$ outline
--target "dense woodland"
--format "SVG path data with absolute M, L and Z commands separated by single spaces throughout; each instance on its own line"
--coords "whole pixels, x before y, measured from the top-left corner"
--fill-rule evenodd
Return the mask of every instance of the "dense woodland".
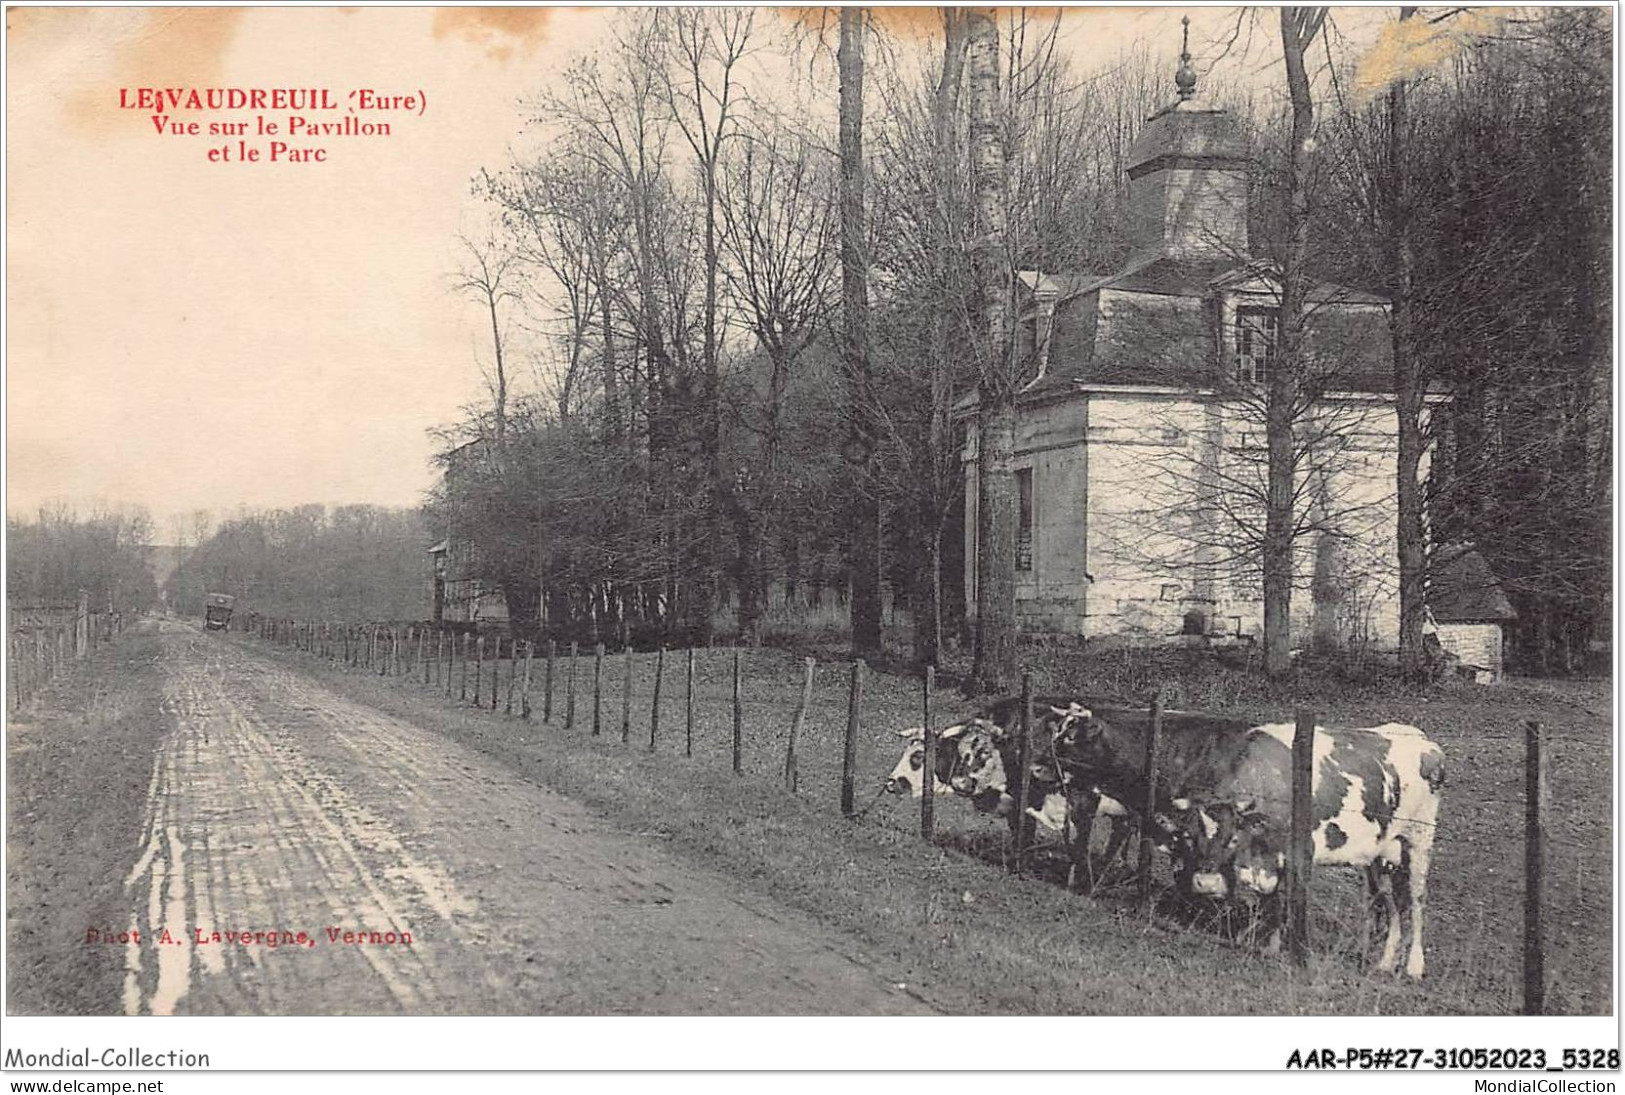
M 146 513 L 104 509 L 82 516 L 64 507 L 45 507 L 29 518 L 8 518 L 6 590 L 11 610 L 76 606 L 81 590 L 89 595 L 90 611 L 141 611 L 157 603 L 159 592 L 149 558 L 152 528 Z
M 479 357 L 489 396 L 438 431 L 442 479 L 423 513 L 308 507 L 229 520 L 189 551 L 167 587 L 171 603 L 190 604 L 208 587 L 235 590 L 258 610 L 314 618 L 423 618 L 429 542 L 449 534 L 465 547 L 472 576 L 504 593 L 517 631 L 611 640 L 625 629 L 678 641 L 759 640 L 771 613 L 840 605 L 860 654 L 879 650 L 883 604 L 913 623 L 912 657 L 930 663 L 967 641 L 984 685 L 1006 684 L 1013 661 L 1013 488 L 997 462 L 1016 388 L 1027 374 L 1013 289 L 1017 270 L 1110 272 L 1127 254 L 1125 158 L 1141 124 L 1174 96 L 1173 62 L 1136 44 L 1088 71 L 1070 59 L 1088 18 L 964 10 L 628 10 L 531 105 L 515 155 L 474 180 L 491 230 L 468 240 L 457 284 L 490 332 Z M 1270 491 L 1296 474 L 1287 405 L 1304 397 L 1309 283 L 1316 279 L 1379 293 L 1394 302 L 1387 332 L 1399 410 L 1402 645 L 1416 657 L 1430 545 L 1475 542 L 1517 605 L 1514 658 L 1527 670 L 1569 671 L 1610 628 L 1612 13 L 1605 8 L 1394 9 L 1357 50 L 1337 8 L 1205 10 L 1191 42 L 1201 94 L 1240 118 L 1253 155 L 1252 251 L 1283 274 L 1278 377 L 1259 398 L 1271 426 Z M 11 525 L 10 587 L 28 597 L 125 581 L 52 563 L 44 545 L 104 536 L 98 525 L 46 520 Z M 961 400 L 979 400 L 984 510 L 977 630 L 965 627 Z M 1255 548 L 1266 599 L 1266 642 L 1294 576 L 1282 572 L 1296 518 L 1284 489 Z M 1430 420 L 1419 411 L 1427 393 L 1454 397 Z M 1405 470 L 1427 470 L 1408 491 Z
M 770 601 L 850 593 L 855 648 L 874 650 L 884 591 L 914 612 L 916 657 L 929 662 L 963 627 L 959 443 L 950 405 L 972 391 L 996 409 L 1022 375 L 1010 316 L 1014 270 L 1111 271 L 1126 253 L 1124 159 L 1141 123 L 1174 95 L 1171 66 L 1130 49 L 1099 71 L 1079 71 L 1065 47 L 1071 27 L 1046 18 L 956 8 L 893 27 L 883 12 L 785 18 L 771 11 L 629 11 L 535 108 L 529 152 L 484 173 L 477 186 L 494 213 L 491 236 L 470 244 L 462 288 L 490 317 L 491 343 L 482 358 L 492 398 L 444 430 L 444 481 L 430 519 L 471 544 L 478 573 L 505 590 L 515 619 L 563 633 L 615 635 L 623 620 L 705 640 L 720 621 L 750 642 Z M 1612 441 L 1610 382 L 1611 13 L 1601 8 L 1395 11 L 1381 43 L 1398 79 L 1374 79 L 1326 8 L 1211 13 L 1215 56 L 1197 58 L 1203 93 L 1240 115 L 1255 149 L 1254 251 L 1289 273 L 1374 290 L 1393 300 L 1395 390 L 1413 403 L 1400 461 L 1432 466 L 1422 491 L 1401 499 L 1413 626 L 1429 543 L 1474 541 L 1505 581 L 1520 613 L 1516 649 L 1526 667 L 1570 668 L 1608 627 Z M 1414 406 L 1443 384 L 1456 398 L 1426 431 Z
M 224 521 L 184 553 L 162 589 L 171 610 L 184 615 L 201 615 L 205 592 L 225 592 L 237 596 L 241 611 L 305 621 L 362 622 L 426 619 L 430 611 L 430 581 L 426 549 L 431 541 L 419 511 L 356 504 L 334 508 L 312 505 L 283 510 L 246 513 Z

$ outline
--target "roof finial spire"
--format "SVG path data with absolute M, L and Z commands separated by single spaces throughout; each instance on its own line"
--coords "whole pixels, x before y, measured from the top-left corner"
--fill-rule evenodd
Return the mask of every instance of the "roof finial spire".
M 1191 55 L 1189 51 L 1189 30 L 1190 20 L 1188 15 L 1182 17 L 1183 33 L 1182 51 L 1175 79 L 1179 97 L 1182 102 L 1194 97 L 1197 76 L 1191 65 Z

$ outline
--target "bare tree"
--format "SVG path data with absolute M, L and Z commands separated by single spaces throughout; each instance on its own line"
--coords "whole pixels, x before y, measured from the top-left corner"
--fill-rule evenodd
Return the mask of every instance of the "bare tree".
M 749 139 L 724 178 L 722 248 L 726 258 L 725 276 L 739 315 L 768 361 L 767 384 L 758 409 L 754 389 L 741 401 L 740 424 L 761 443 L 746 450 L 755 458 L 739 461 L 729 499 L 737 541 L 738 620 L 742 642 L 755 644 L 767 586 L 765 545 L 773 538 L 783 485 L 782 469 L 788 389 L 798 363 L 832 314 L 837 230 L 832 184 L 811 141 L 775 125 L 766 133 Z
M 1005 233 L 1008 204 L 1007 164 L 1000 105 L 1000 40 L 996 15 L 992 8 L 967 11 L 966 72 L 970 121 L 970 157 L 973 186 L 973 219 L 972 270 L 980 321 L 973 350 L 978 372 L 978 411 L 976 613 L 973 677 L 981 691 L 1006 691 L 1015 678 L 1015 569 L 1016 500 L 1012 461 L 1014 445 L 1016 381 L 1010 337 L 1009 311 L 1013 278 Z
M 872 657 L 881 650 L 881 558 L 880 499 L 874 483 L 874 463 L 877 453 L 877 433 L 871 409 L 876 402 L 871 371 L 868 284 L 869 268 L 865 220 L 863 132 L 866 9 L 841 8 L 837 59 L 840 81 L 839 134 L 841 177 L 842 355 L 849 405 L 846 453 L 856 483 L 849 537 L 852 643 L 855 654 Z
M 666 70 L 666 94 L 674 119 L 694 157 L 700 179 L 704 227 L 702 329 L 699 394 L 700 448 L 706 466 L 699 508 L 701 527 L 695 541 L 699 552 L 688 607 L 690 628 L 698 642 L 709 646 L 719 573 L 720 513 L 729 488 L 723 471 L 721 445 L 721 384 L 719 358 L 719 189 L 721 160 L 738 129 L 737 106 L 741 91 L 737 69 L 750 48 L 754 13 L 748 8 L 670 10 L 664 13 L 670 20 L 678 75 Z
M 1291 130 L 1286 169 L 1287 228 L 1280 273 L 1281 291 L 1276 362 L 1269 375 L 1266 414 L 1266 442 L 1268 449 L 1268 480 L 1262 565 L 1263 578 L 1265 670 L 1274 677 L 1290 669 L 1295 487 L 1298 455 L 1294 438 L 1295 408 L 1299 403 L 1306 317 L 1306 284 L 1310 225 L 1310 160 L 1314 130 L 1314 105 L 1305 56 L 1325 20 L 1326 8 L 1287 8 L 1280 11 L 1280 29 L 1291 107 Z
M 1384 212 L 1390 279 L 1392 352 L 1398 435 L 1397 500 L 1397 547 L 1399 567 L 1401 671 L 1413 680 L 1426 676 L 1426 657 L 1423 642 L 1426 611 L 1427 560 L 1421 461 L 1426 447 L 1423 431 L 1423 408 L 1427 384 L 1415 340 L 1414 319 L 1415 248 L 1413 241 L 1409 156 L 1408 81 L 1402 73 L 1391 84 L 1388 95 L 1387 192 Z M 1416 15 L 1417 7 L 1401 7 L 1399 17 L 1401 24 Z
M 468 256 L 464 266 L 454 282 L 455 290 L 469 295 L 486 310 L 490 323 L 493 353 L 491 370 L 486 374 L 492 395 L 492 407 L 496 445 L 499 450 L 505 445 L 509 390 L 508 374 L 504 354 L 506 337 L 505 326 L 500 313 L 504 305 L 516 302 L 520 296 L 517 286 L 517 260 L 512 252 L 492 238 L 478 245 L 464 237 L 462 241 Z
M 932 318 L 931 345 L 926 367 L 929 371 L 930 417 L 925 454 L 926 471 L 920 493 L 919 531 L 924 537 L 927 578 L 914 602 L 915 658 L 924 666 L 938 663 L 943 645 L 943 607 L 942 580 L 944 527 L 959 477 L 958 454 L 954 449 L 950 418 L 954 389 L 952 369 L 954 331 L 962 297 L 963 281 L 955 221 L 962 208 L 955 200 L 959 175 L 958 118 L 967 40 L 967 21 L 962 9 L 943 7 L 943 52 L 932 102 L 932 179 L 934 195 L 932 279 L 936 292 Z

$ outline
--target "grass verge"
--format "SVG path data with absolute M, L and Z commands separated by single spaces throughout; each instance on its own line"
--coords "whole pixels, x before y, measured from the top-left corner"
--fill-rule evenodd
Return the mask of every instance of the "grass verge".
M 921 843 L 913 804 L 880 798 L 867 815 L 849 821 L 838 814 L 840 741 L 845 718 L 845 667 L 822 667 L 817 678 L 800 753 L 801 791 L 783 790 L 779 775 L 784 738 L 799 688 L 800 664 L 777 651 L 745 653 L 745 774 L 730 772 L 730 650 L 701 651 L 696 657 L 693 756 L 687 757 L 687 697 L 682 659 L 669 656 L 657 736 L 649 745 L 653 655 L 606 658 L 599 735 L 593 736 L 592 659 L 578 663 L 575 727 L 566 731 L 563 664 L 551 724 L 540 721 L 540 667 L 535 667 L 537 718 L 529 723 L 447 699 L 441 689 L 345 669 L 255 644 L 344 694 L 496 758 L 517 775 L 589 803 L 625 829 L 730 873 L 775 900 L 847 933 L 860 959 L 945 1011 L 977 1014 L 1423 1014 L 1508 1012 L 1508 970 L 1501 947 L 1504 906 L 1490 907 L 1497 891 L 1476 889 L 1485 875 L 1462 871 L 1463 893 L 1435 882 L 1445 921 L 1429 933 L 1430 962 L 1437 972 L 1421 985 L 1364 971 L 1344 943 L 1353 933 L 1343 895 L 1357 887 L 1328 883 L 1317 897 L 1318 950 L 1306 970 L 1205 931 L 1147 915 L 1127 900 L 1084 900 L 1036 878 L 1016 879 L 974 856 L 951 849 L 985 844 L 998 829 L 957 802 L 943 802 L 938 821 L 944 839 L 936 846 Z M 872 674 L 865 693 L 859 803 L 864 803 L 897 758 L 892 730 L 918 722 L 918 681 Z M 1473 759 L 1470 711 L 1455 711 L 1443 736 L 1469 788 L 1490 773 Z M 1496 834 L 1476 851 L 1472 828 L 1451 837 L 1466 868 L 1501 861 L 1491 846 L 1500 841 L 1489 819 L 1465 808 L 1459 816 Z M 1560 976 L 1580 986 L 1563 997 L 1572 1010 L 1607 1010 L 1580 964 L 1559 962 Z M 630 742 L 621 743 L 621 684 L 629 664 L 633 673 Z M 971 709 L 946 691 L 935 698 L 945 720 Z M 1499 769 L 1503 758 L 1490 750 L 1487 765 Z
M 168 718 L 161 709 L 160 639 L 155 632 L 132 629 L 85 664 L 52 682 L 30 709 L 7 720 L 7 850 L 8 1014 L 110 1014 L 118 1009 L 124 973 L 123 946 L 87 943 L 87 929 L 119 931 L 127 926 L 122 882 L 137 853 L 153 759 Z

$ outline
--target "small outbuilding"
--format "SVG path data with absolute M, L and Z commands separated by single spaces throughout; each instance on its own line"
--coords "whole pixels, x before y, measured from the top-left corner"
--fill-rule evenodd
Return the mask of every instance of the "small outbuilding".
M 1459 672 L 1480 683 L 1499 683 L 1504 677 L 1506 626 L 1517 619 L 1517 613 L 1482 555 L 1469 543 L 1443 544 L 1434 554 L 1427 600 L 1434 632 L 1443 651 L 1457 660 Z

